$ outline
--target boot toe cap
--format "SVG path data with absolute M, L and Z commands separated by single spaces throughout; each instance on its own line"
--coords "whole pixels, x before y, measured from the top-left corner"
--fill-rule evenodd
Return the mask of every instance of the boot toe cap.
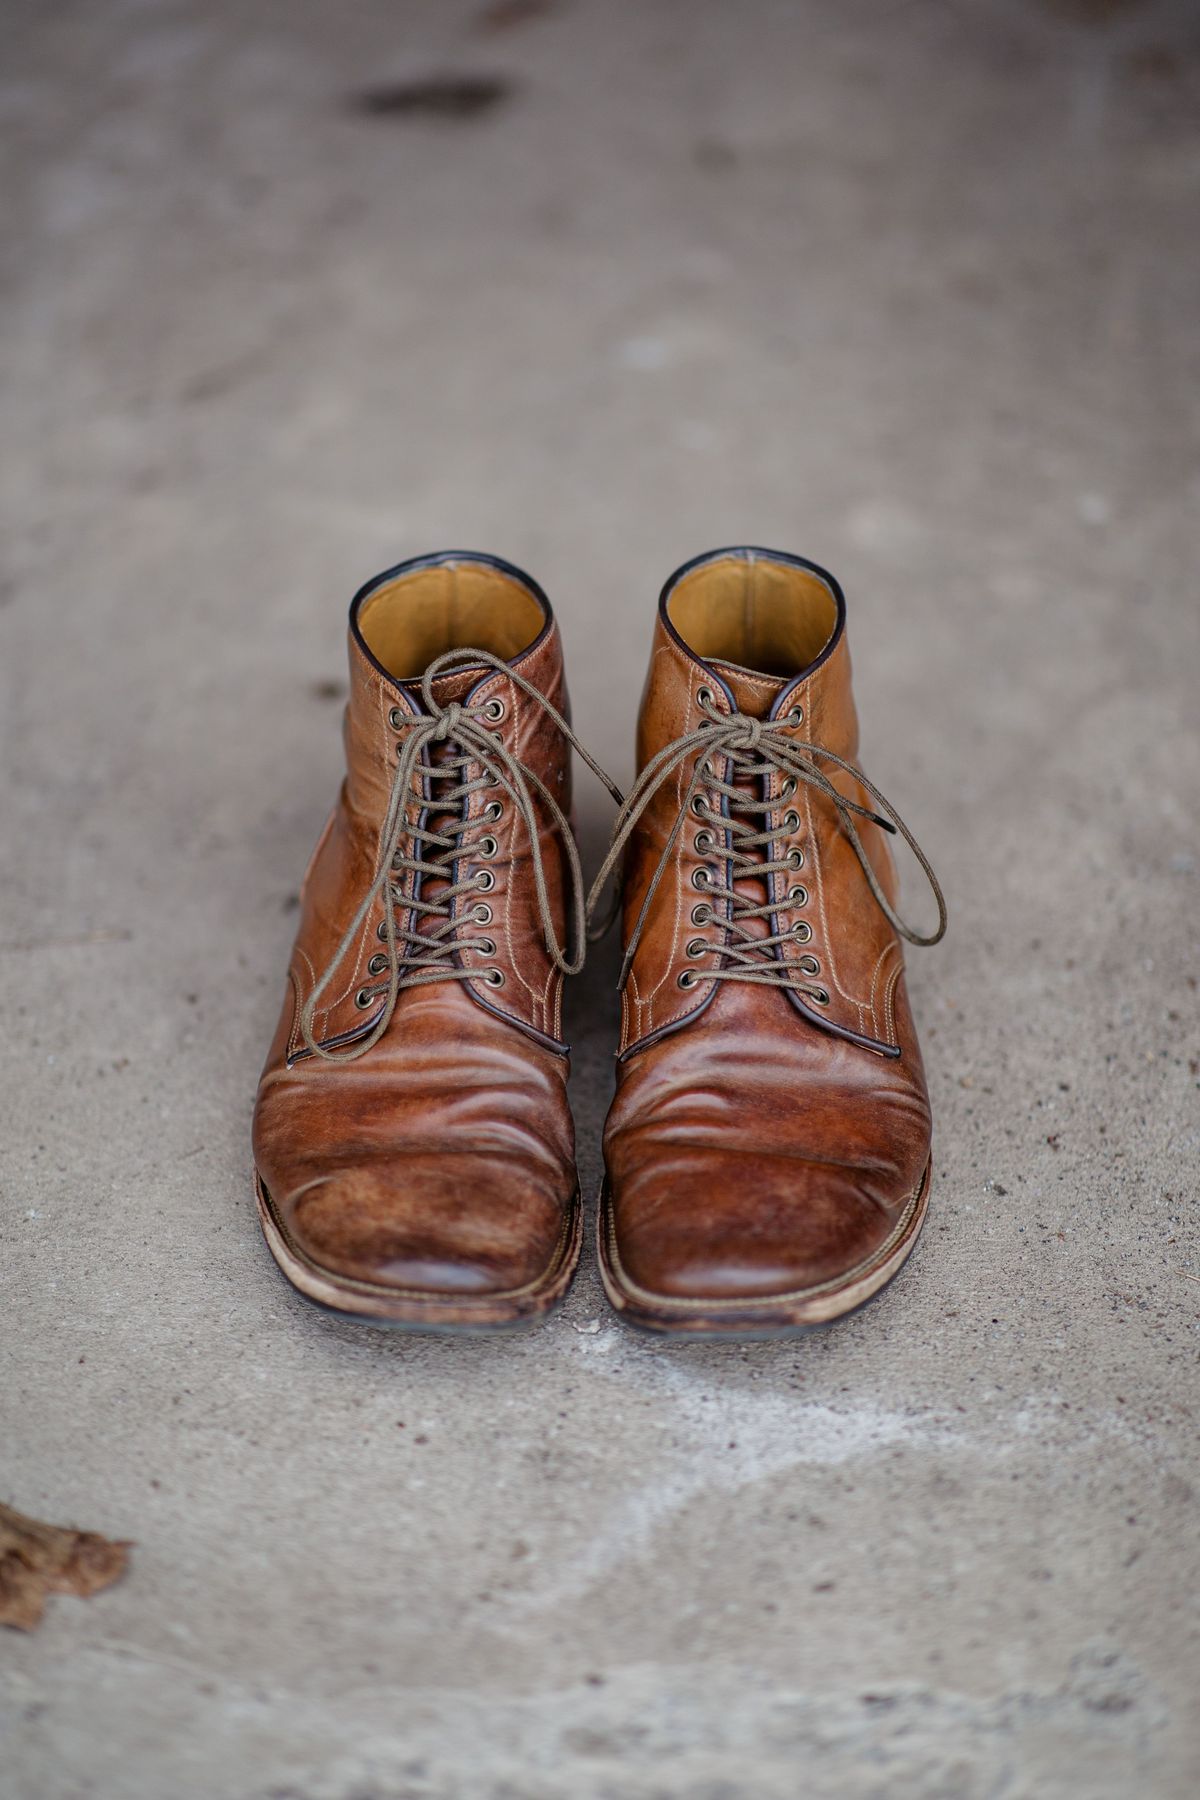
M 745 1168 L 708 1167 L 702 1181 L 649 1172 L 644 1180 L 618 1187 L 613 1197 L 612 1228 L 617 1261 L 626 1280 L 646 1293 L 674 1300 L 750 1301 L 808 1292 L 848 1278 L 883 1251 L 896 1226 L 896 1213 L 873 1192 L 873 1184 L 861 1171 L 781 1159 L 776 1165 L 759 1162 L 748 1180 Z
M 353 1167 L 319 1175 L 289 1197 L 284 1210 L 287 1233 L 300 1254 L 333 1277 L 397 1291 L 468 1299 L 511 1293 L 536 1283 L 552 1264 L 562 1231 L 564 1207 L 559 1199 L 516 1171 L 489 1170 L 486 1176 L 447 1166 L 448 1158 L 382 1166 Z

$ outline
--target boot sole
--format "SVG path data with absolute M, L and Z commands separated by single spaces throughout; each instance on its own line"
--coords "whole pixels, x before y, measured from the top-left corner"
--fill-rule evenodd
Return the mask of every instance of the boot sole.
M 597 1238 L 601 1273 L 606 1294 L 621 1319 L 645 1331 L 696 1338 L 717 1337 L 744 1340 L 796 1336 L 839 1320 L 867 1304 L 895 1277 L 913 1250 L 927 1214 L 931 1182 L 931 1160 L 890 1236 L 871 1257 L 835 1279 L 803 1289 L 751 1298 L 677 1298 L 641 1288 L 623 1271 L 617 1246 L 607 1178 L 601 1187 Z
M 438 1295 L 425 1290 L 392 1287 L 338 1275 L 315 1262 L 293 1241 L 260 1177 L 256 1173 L 255 1190 L 260 1224 L 274 1260 L 291 1285 L 306 1299 L 331 1314 L 350 1323 L 384 1325 L 412 1332 L 455 1335 L 495 1334 L 536 1325 L 562 1302 L 577 1268 L 582 1240 L 582 1212 L 578 1188 L 564 1217 L 562 1231 L 553 1261 L 537 1280 L 522 1287 L 474 1296 L 467 1294 Z

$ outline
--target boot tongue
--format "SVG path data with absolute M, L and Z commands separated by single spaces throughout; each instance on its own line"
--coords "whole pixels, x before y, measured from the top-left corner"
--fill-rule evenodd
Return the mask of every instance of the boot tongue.
M 482 681 L 498 678 L 502 672 L 490 666 L 465 664 L 460 668 L 454 668 L 436 676 L 430 685 L 435 702 L 442 706 L 461 701 Z M 531 652 L 536 646 L 532 645 L 509 661 L 506 667 L 515 669 L 537 682 L 528 665 Z M 414 694 L 418 709 L 422 708 L 421 683 L 418 679 L 405 684 Z
M 494 673 L 490 670 L 482 670 L 477 666 L 464 665 L 461 669 L 452 669 L 436 676 L 431 684 L 431 691 L 437 703 L 444 706 L 456 701 L 461 702 L 469 692 L 479 681 L 482 674 Z M 418 708 L 422 706 L 420 681 L 409 684 L 416 697 Z
M 737 709 L 745 715 L 765 720 L 779 695 L 788 684 L 786 679 L 773 676 L 762 675 L 731 665 L 714 662 L 711 666 L 732 692 Z
M 710 665 L 730 689 L 738 712 L 756 719 L 766 719 L 779 694 L 787 684 L 785 679 L 756 673 L 736 666 L 714 662 Z M 742 874 L 734 880 L 735 891 L 751 906 L 765 905 L 768 899 L 766 881 Z M 751 798 L 757 798 L 760 791 L 760 780 L 748 775 L 741 775 L 735 784 Z M 766 937 L 770 928 L 767 919 L 758 918 L 745 921 L 745 929 L 751 937 Z M 756 829 L 761 827 L 761 815 L 750 815 L 756 819 Z

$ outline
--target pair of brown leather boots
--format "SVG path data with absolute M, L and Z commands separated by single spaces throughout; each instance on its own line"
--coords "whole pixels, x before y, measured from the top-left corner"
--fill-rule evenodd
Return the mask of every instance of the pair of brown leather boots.
M 351 603 L 345 785 L 306 874 L 285 1002 L 260 1085 L 253 1129 L 258 1201 L 267 1244 L 287 1277 L 304 1295 L 343 1314 L 420 1329 L 485 1330 L 538 1319 L 565 1295 L 581 1251 L 581 1212 L 560 1009 L 563 979 L 581 967 L 586 939 L 584 886 L 570 819 L 572 746 L 602 776 L 620 807 L 610 855 L 593 891 L 621 864 L 624 959 L 616 1094 L 607 1119 L 598 1242 L 606 1293 L 625 1319 L 664 1332 L 753 1336 L 793 1331 L 843 1315 L 882 1288 L 910 1254 L 926 1213 L 930 1183 L 930 1107 L 905 985 L 901 940 L 936 942 L 946 925 L 940 890 L 905 825 L 859 769 L 843 593 L 830 575 L 794 555 L 740 547 L 706 554 L 675 572 L 662 592 L 638 726 L 636 786 L 623 801 L 570 730 L 560 636 L 545 594 L 521 571 L 491 556 L 452 552 L 403 563 L 363 587 Z M 938 898 L 938 926 L 923 938 L 900 921 L 888 833 L 912 845 Z

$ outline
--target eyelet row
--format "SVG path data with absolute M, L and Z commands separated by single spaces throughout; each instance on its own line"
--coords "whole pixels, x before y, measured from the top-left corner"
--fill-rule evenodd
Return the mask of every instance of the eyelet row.
M 483 716 L 490 722 L 499 723 L 506 715 L 506 706 L 504 700 L 498 697 L 492 697 L 482 707 Z M 393 705 L 388 712 L 388 725 L 394 731 L 402 730 L 409 722 L 409 718 L 399 706 Z
M 488 987 L 497 990 L 505 985 L 505 975 L 501 969 L 494 967 L 479 972 L 478 978 Z M 499 847 L 496 837 L 489 833 L 481 837 L 475 849 L 479 856 L 489 859 L 497 854 Z M 471 908 L 470 917 L 479 924 L 490 924 L 493 917 L 492 907 L 487 902 L 479 902 Z M 479 869 L 476 875 L 475 885 L 479 891 L 490 892 L 495 888 L 495 874 L 489 869 Z M 484 937 L 470 942 L 465 946 L 487 956 L 495 955 L 497 946 L 492 937 Z M 482 809 L 483 820 L 493 823 L 502 818 L 503 806 L 497 801 L 491 801 Z M 502 701 L 495 699 L 484 705 L 484 716 L 492 720 L 498 720 L 504 716 L 505 707 Z M 489 774 L 487 786 L 497 785 L 498 778 Z
M 809 954 L 799 959 L 799 966 L 807 975 L 816 976 L 821 973 L 821 966 L 817 958 Z M 822 987 L 810 996 L 818 1005 L 828 1005 L 830 1001 L 829 991 Z

